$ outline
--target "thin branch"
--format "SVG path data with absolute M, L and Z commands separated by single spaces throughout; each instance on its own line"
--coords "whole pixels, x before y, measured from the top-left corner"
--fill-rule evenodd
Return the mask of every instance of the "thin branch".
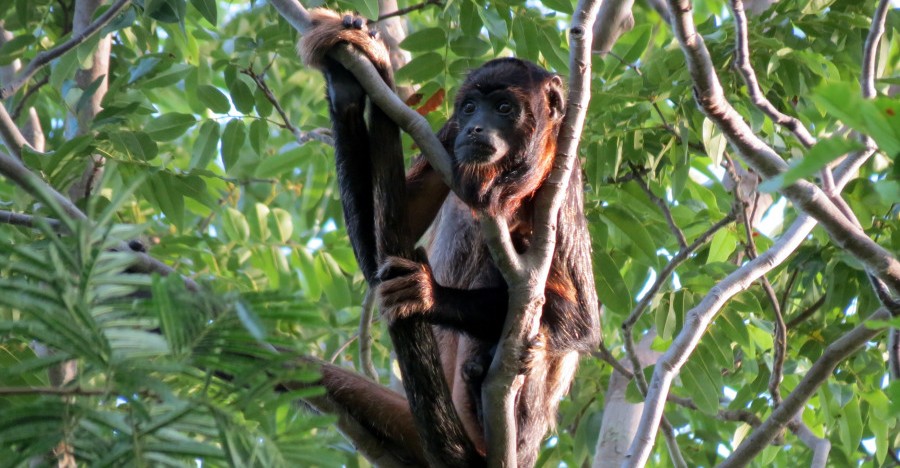
M 734 452 L 721 464 L 719 468 L 744 467 L 773 440 L 783 427 L 790 423 L 799 413 L 808 399 L 815 393 L 819 386 L 829 379 L 837 365 L 847 359 L 867 343 L 885 331 L 885 328 L 870 328 L 868 324 L 873 321 L 881 321 L 890 319 L 891 315 L 886 308 L 880 308 L 853 329 L 826 347 L 824 353 L 809 369 L 792 392 L 787 396 L 779 407 L 775 408 L 768 419 L 736 448 Z
M 774 328 L 773 333 L 773 354 L 772 369 L 768 384 L 769 392 L 776 406 L 781 402 L 780 385 L 783 378 L 783 369 L 787 351 L 786 334 L 786 326 L 784 321 L 782 309 L 774 289 L 766 276 L 762 275 L 759 281 L 772 307 Z M 751 222 L 751 217 L 746 208 L 747 203 L 740 189 L 735 189 L 736 202 L 741 205 L 739 209 L 746 239 L 746 254 L 751 261 L 758 257 L 758 252 L 753 236 Z M 732 177 L 736 177 L 736 187 L 740 185 L 741 178 L 734 172 Z M 734 170 L 736 164 L 728 156 L 729 166 Z M 733 0 L 733 2 L 740 4 L 741 0 Z
M 379 376 L 372 359 L 372 350 L 373 338 L 371 334 L 371 326 L 375 309 L 375 300 L 377 295 L 374 289 L 368 288 L 362 303 L 362 308 L 360 316 L 359 335 L 359 365 L 365 374 L 375 382 L 379 382 Z
M 12 81 L 0 89 L 0 100 L 5 100 L 19 90 L 39 70 L 57 58 L 81 44 L 105 26 L 121 12 L 125 7 L 129 5 L 131 0 L 117 0 L 100 16 L 87 27 L 63 43 L 58 45 L 52 49 L 39 53 L 24 69 L 20 71 Z
M 743 0 L 731 0 L 732 11 L 734 15 L 736 34 L 735 66 L 740 73 L 748 89 L 748 94 L 752 103 L 777 124 L 785 127 L 792 132 L 805 147 L 809 148 L 815 144 L 815 139 L 798 119 L 787 115 L 778 110 L 765 96 L 760 87 L 757 78 L 750 62 L 750 56 L 748 36 L 747 18 L 744 9 Z
M 379 16 L 375 22 L 379 22 L 384 20 L 390 18 L 398 16 L 402 16 L 415 11 L 423 9 L 428 6 L 433 5 L 442 7 L 445 4 L 440 0 L 427 0 L 423 2 L 415 5 L 413 5 L 399 9 L 393 12 L 382 14 Z
M 645 192 L 649 199 L 657 205 L 663 213 L 671 232 L 674 234 L 678 242 L 679 250 L 683 250 L 688 246 L 683 231 L 679 228 L 675 222 L 672 214 L 665 200 L 655 195 L 647 184 L 639 174 L 633 171 L 635 177 L 634 179 L 641 189 Z
M 622 375 L 629 380 L 633 378 L 634 374 L 629 370 L 614 357 L 610 350 L 606 347 L 605 343 L 601 342 L 597 351 L 591 354 L 597 358 L 602 360 L 610 365 L 614 370 Z
M 756 414 L 747 410 L 735 410 L 719 409 L 716 415 L 717 418 L 726 421 L 743 422 L 753 427 L 757 427 L 763 423 Z M 675 396 L 670 394 L 667 398 L 667 401 L 692 410 L 699 411 L 699 408 L 693 400 L 689 398 Z
M 4 210 L 0 210 L 0 223 L 15 225 L 26 227 L 36 227 L 39 219 L 34 216 L 26 214 L 13 212 Z M 58 220 L 49 218 L 41 217 L 39 221 L 45 223 L 55 230 L 59 230 L 62 228 L 61 224 Z
M 108 395 L 108 391 L 96 389 L 86 389 L 77 387 L 0 387 L 0 396 L 40 395 L 73 396 L 99 396 Z
M 250 67 L 239 71 L 248 76 L 255 82 L 266 98 L 273 106 L 283 121 L 282 127 L 290 131 L 300 146 L 311 140 L 315 140 L 321 142 L 330 146 L 334 146 L 334 141 L 332 137 L 316 130 L 308 132 L 305 132 L 294 126 L 271 89 L 266 83 L 264 74 L 258 74 Z
M 823 304 L 825 303 L 826 295 L 822 293 L 822 296 L 814 303 L 798 315 L 787 322 L 786 327 L 790 329 L 795 327 L 807 319 L 820 309 Z
M 45 85 L 49 83 L 50 76 L 48 74 L 28 88 L 22 98 L 17 103 L 11 115 L 12 121 L 18 119 L 29 98 L 42 88 Z
M 875 80 L 876 76 L 877 54 L 878 45 L 884 33 L 887 13 L 890 10 L 890 0 L 880 0 L 877 7 L 872 20 L 872 25 L 869 29 L 863 51 L 862 70 L 860 82 L 862 97 L 869 99 L 876 97 Z
M 710 240 L 715 233 L 736 220 L 736 214 L 733 210 L 723 218 L 717 222 L 694 240 L 689 246 L 675 254 L 666 266 L 657 274 L 657 278 L 638 303 L 634 308 L 622 325 L 623 330 L 629 330 L 633 328 L 662 286 L 668 279 L 672 272 L 694 252 Z

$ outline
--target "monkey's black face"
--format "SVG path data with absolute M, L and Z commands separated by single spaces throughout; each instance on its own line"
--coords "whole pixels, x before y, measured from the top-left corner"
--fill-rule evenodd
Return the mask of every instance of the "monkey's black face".
M 454 155 L 458 165 L 479 165 L 495 163 L 507 155 L 513 147 L 518 134 L 517 129 L 523 119 L 523 109 L 514 95 L 507 89 L 499 89 L 484 94 L 477 90 L 470 91 L 458 105 L 455 114 L 459 127 L 459 131 L 454 141 Z

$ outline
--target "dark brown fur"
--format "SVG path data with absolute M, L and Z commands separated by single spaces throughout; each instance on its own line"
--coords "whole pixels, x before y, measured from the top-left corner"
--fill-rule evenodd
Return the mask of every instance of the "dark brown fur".
M 533 195 L 546 178 L 552 166 L 564 106 L 561 79 L 530 63 L 514 59 L 497 59 L 472 72 L 457 94 L 455 113 L 437 135 L 453 158 L 453 194 L 446 187 L 432 168 L 420 157 L 408 175 L 409 217 L 414 237 L 421 236 L 430 223 L 434 227 L 428 243 L 427 263 L 392 257 L 382 263 L 376 275 L 372 271 L 375 254 L 370 250 L 370 228 L 354 226 L 372 214 L 344 200 L 348 229 L 362 269 L 370 281 L 384 280 L 380 287 L 382 311 L 391 321 L 418 314 L 436 325 L 445 377 L 452 390 L 453 402 L 467 433 L 481 454 L 487 451 L 481 419 L 481 385 L 491 361 L 506 316 L 507 294 L 504 280 L 491 259 L 473 211 L 479 210 L 508 219 L 515 247 L 524 252 L 530 243 L 534 212 Z M 590 243 L 582 207 L 580 168 L 575 168 L 558 221 L 557 244 L 548 279 L 540 332 L 521 361 L 525 382 L 517 400 L 518 465 L 533 466 L 542 438 L 554 424 L 557 405 L 573 379 L 579 353 L 593 350 L 599 339 L 599 313 L 591 266 Z M 505 94 L 516 107 L 515 120 L 504 129 L 497 146 L 510 149 L 487 162 L 474 163 L 454 147 L 467 122 L 460 110 L 466 99 L 492 96 L 495 91 Z M 313 10 L 320 27 L 304 38 L 300 51 L 306 60 L 333 74 L 324 53 L 340 41 L 349 42 L 362 51 L 381 69 L 388 62 L 368 33 L 361 29 L 347 30 L 342 16 L 321 10 Z M 408 407 L 378 396 L 380 391 L 358 384 L 357 400 L 347 393 L 346 376 L 329 386 L 328 376 L 324 376 L 325 387 L 352 413 L 364 419 L 374 405 L 385 411 L 409 414 Z M 341 196 L 362 196 L 358 189 L 341 182 Z M 379 422 L 367 421 L 368 426 L 378 426 Z M 333 108 L 333 119 L 341 116 Z

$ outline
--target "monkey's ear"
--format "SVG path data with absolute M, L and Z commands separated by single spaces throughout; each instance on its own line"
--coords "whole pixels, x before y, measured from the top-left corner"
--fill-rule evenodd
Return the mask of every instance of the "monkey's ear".
M 562 80 L 559 75 L 554 75 L 546 84 L 546 90 L 551 116 L 554 120 L 562 118 L 565 113 L 565 90 Z

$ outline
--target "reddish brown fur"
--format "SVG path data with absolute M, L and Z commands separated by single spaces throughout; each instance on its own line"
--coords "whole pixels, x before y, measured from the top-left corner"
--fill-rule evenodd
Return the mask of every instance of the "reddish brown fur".
M 351 13 L 340 13 L 323 8 L 310 9 L 310 15 L 313 28 L 302 37 L 298 47 L 299 56 L 309 66 L 321 69 L 327 52 L 340 43 L 346 43 L 351 44 L 367 56 L 376 68 L 380 70 L 390 70 L 390 61 L 388 53 L 383 43 L 369 35 L 368 28 L 364 24 L 363 29 L 345 28 L 343 24 L 343 17 L 348 16 L 356 17 Z
M 435 221 L 428 248 L 430 265 L 390 257 L 380 268 L 382 311 L 389 320 L 418 313 L 432 318 L 440 345 L 443 372 L 452 389 L 454 407 L 477 451 L 484 455 L 486 444 L 480 419 L 481 385 L 498 338 L 480 333 L 473 319 L 493 330 L 506 317 L 506 285 L 492 261 L 473 210 L 482 210 L 507 219 L 516 248 L 521 252 L 529 247 L 534 216 L 533 195 L 549 174 L 555 156 L 557 135 L 563 114 L 562 82 L 560 78 L 530 63 L 512 59 L 499 59 L 473 71 L 457 94 L 457 107 L 469 92 L 509 91 L 525 116 L 504 139 L 511 150 L 492 163 L 476 164 L 455 161 L 454 140 L 461 129 L 455 113 L 437 135 L 454 159 L 454 193 L 450 193 L 440 177 L 422 157 L 416 162 L 407 179 L 410 227 L 417 238 Z M 595 347 L 599 334 L 596 293 L 593 282 L 589 241 L 582 209 L 580 169 L 576 166 L 559 219 L 556 250 L 547 283 L 546 298 L 539 334 L 522 358 L 525 381 L 516 403 L 519 466 L 532 466 L 546 431 L 554 426 L 557 405 L 573 379 L 579 353 Z M 329 397 L 361 424 L 373 428 L 376 437 L 385 437 L 387 444 L 416 444 L 410 430 L 394 427 L 412 421 L 409 407 L 403 398 L 363 379 L 340 375 L 322 376 Z M 390 69 L 383 46 L 363 29 L 347 28 L 342 15 L 322 9 L 312 11 L 316 27 L 299 45 L 305 62 L 324 69 L 333 65 L 325 55 L 338 42 L 348 42 L 368 56 L 388 82 Z M 366 213 L 345 212 L 349 220 Z M 421 447 L 408 447 L 420 458 Z M 467 323 L 444 323 L 439 320 L 463 320 Z M 351 239 L 367 233 L 350 231 Z M 437 319 L 439 309 L 449 318 Z M 341 186 L 342 198 L 347 187 Z

